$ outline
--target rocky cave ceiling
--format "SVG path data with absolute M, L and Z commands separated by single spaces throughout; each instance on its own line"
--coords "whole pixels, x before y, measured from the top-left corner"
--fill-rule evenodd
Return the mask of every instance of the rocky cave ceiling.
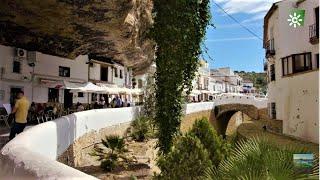
M 35 50 L 47 54 L 74 59 L 79 55 L 92 54 L 96 56 L 109 58 L 133 68 L 137 74 L 150 65 L 154 57 L 154 43 L 145 37 L 148 29 L 152 23 L 152 0 L 0 0 L 0 44 L 22 48 L 28 50 Z

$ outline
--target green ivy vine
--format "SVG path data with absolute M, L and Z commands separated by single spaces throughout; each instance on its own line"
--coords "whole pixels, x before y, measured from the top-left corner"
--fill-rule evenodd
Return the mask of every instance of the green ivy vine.
M 168 153 L 172 144 L 173 138 L 179 131 L 181 120 L 184 99 L 183 92 L 186 88 L 188 93 L 191 91 L 193 78 L 198 67 L 198 59 L 201 52 L 201 44 L 206 31 L 206 27 L 209 23 L 210 19 L 210 13 L 209 0 L 154 0 L 154 25 L 151 31 L 152 37 L 156 43 L 156 62 L 157 68 L 155 77 L 156 83 L 156 114 L 155 121 L 158 128 L 158 135 L 159 141 L 158 145 L 161 153 Z

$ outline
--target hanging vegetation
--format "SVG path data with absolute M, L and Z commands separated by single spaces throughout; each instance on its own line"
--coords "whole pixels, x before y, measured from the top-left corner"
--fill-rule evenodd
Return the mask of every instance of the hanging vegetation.
M 156 116 L 155 121 L 159 130 L 158 135 L 160 152 L 167 153 L 171 148 L 173 136 L 179 131 L 181 116 L 182 105 L 184 97 L 182 93 L 185 88 L 188 94 L 191 90 L 193 77 L 198 66 L 198 59 L 201 52 L 201 43 L 205 34 L 210 18 L 209 0 L 154 0 L 154 25 L 151 31 L 151 34 L 157 45 L 156 54 L 156 63 L 157 67 L 156 76 Z

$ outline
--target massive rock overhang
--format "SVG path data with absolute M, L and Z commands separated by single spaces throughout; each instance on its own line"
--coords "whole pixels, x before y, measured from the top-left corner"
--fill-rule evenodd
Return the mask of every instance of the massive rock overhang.
M 2 0 L 0 3 L 0 44 L 22 48 L 27 50 L 38 51 L 47 54 L 75 59 L 78 55 L 93 54 L 112 59 L 127 66 L 132 67 L 137 74 L 143 72 L 151 63 L 154 57 L 154 42 L 147 38 L 147 31 L 152 24 L 152 0 L 52 0 L 34 0 L 30 1 L 20 0 Z

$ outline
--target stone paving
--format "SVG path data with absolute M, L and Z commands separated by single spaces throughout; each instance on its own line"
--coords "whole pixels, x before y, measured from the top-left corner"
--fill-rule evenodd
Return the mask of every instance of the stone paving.
M 266 137 L 266 138 L 280 146 L 290 146 L 303 147 L 318 155 L 319 155 L 319 144 L 317 144 L 300 140 L 295 138 L 280 134 L 267 131 L 264 131 L 260 122 L 258 121 L 248 121 L 240 125 L 237 131 L 238 135 L 240 135 L 240 139 L 242 137 L 246 138 L 255 137 Z

